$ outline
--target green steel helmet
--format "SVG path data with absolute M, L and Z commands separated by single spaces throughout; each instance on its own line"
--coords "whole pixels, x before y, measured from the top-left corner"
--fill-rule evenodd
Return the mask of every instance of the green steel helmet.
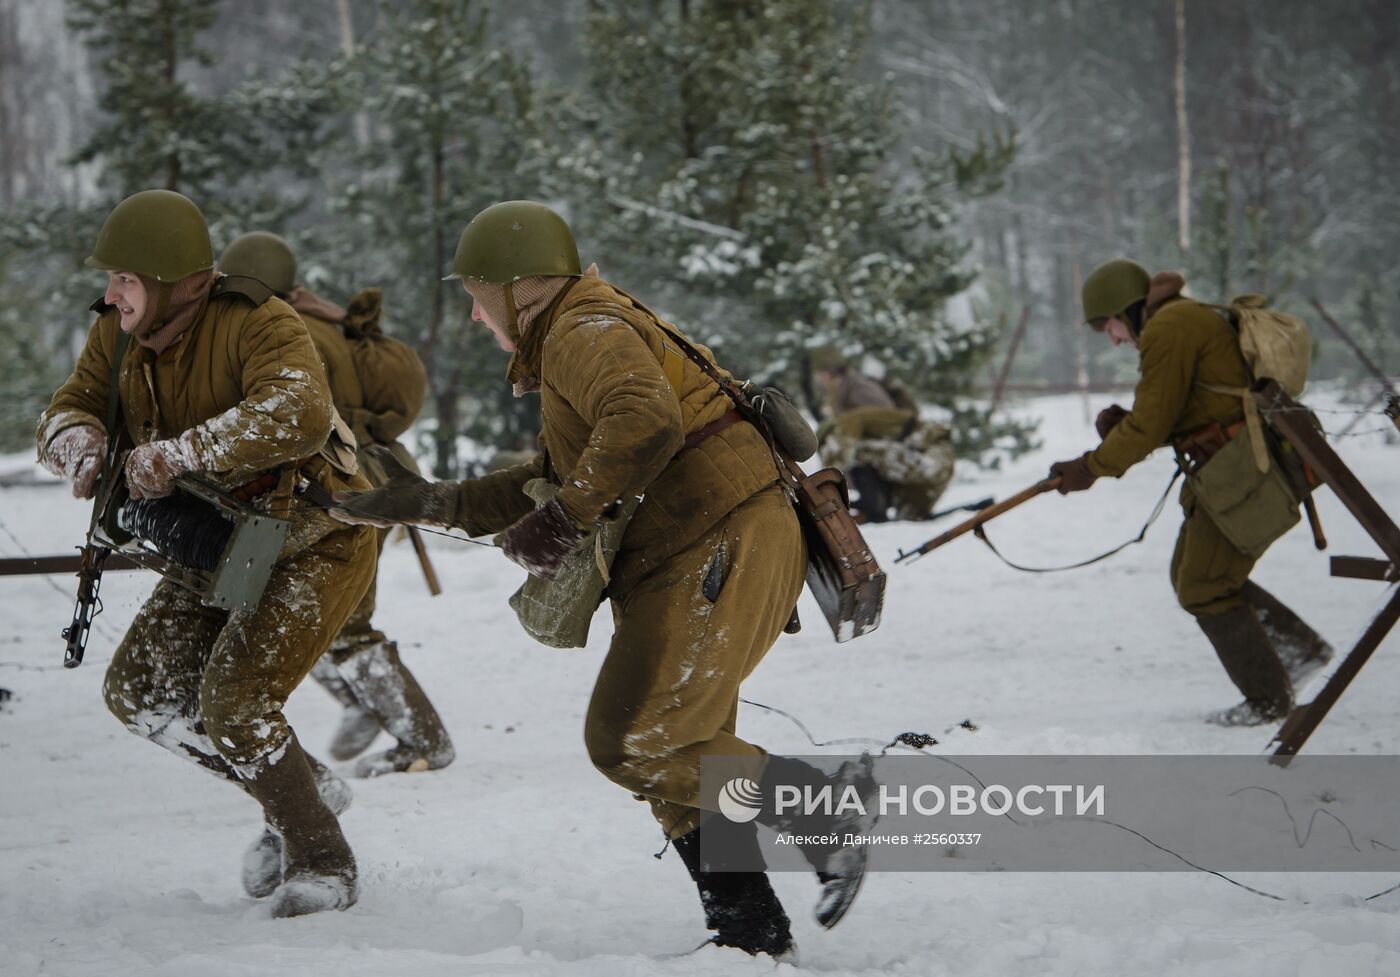
M 1105 320 L 1119 315 L 1135 303 L 1147 299 L 1151 277 L 1141 266 L 1129 260 L 1120 258 L 1108 261 L 1095 268 L 1084 281 L 1082 289 L 1082 301 L 1085 323 L 1102 330 Z
M 452 273 L 443 280 L 458 279 L 501 285 L 532 276 L 581 276 L 581 267 L 575 240 L 567 224 L 559 214 L 539 203 L 521 200 L 496 203 L 477 214 L 462 233 L 452 262 Z
M 218 260 L 218 269 L 226 275 L 247 277 L 258 280 L 279 295 L 284 296 L 293 291 L 296 282 L 297 262 L 294 252 L 286 240 L 271 232 L 255 231 L 242 235 L 229 244 Z
M 121 201 L 108 215 L 99 233 L 92 254 L 83 262 L 89 267 L 112 271 L 136 272 L 166 283 L 176 282 L 192 274 L 212 268 L 215 262 L 207 225 L 199 208 L 188 198 L 176 192 L 156 189 L 138 192 Z

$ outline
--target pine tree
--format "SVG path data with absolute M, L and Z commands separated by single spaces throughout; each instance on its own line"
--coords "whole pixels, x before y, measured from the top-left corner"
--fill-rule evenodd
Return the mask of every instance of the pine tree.
M 327 126 L 334 91 L 328 70 L 311 63 L 297 64 L 275 83 L 250 82 L 221 95 L 200 95 L 183 76 L 215 59 L 215 51 L 200 38 L 216 21 L 219 3 L 203 0 L 69 0 L 69 23 L 91 50 L 103 85 L 98 100 L 103 119 L 71 161 L 97 167 L 99 195 L 78 205 L 25 202 L 0 216 L 0 331 L 24 330 L 29 360 L 20 357 L 15 368 L 34 380 L 20 409 L 35 417 L 49 393 L 71 362 L 70 344 L 91 322 L 85 307 L 102 291 L 101 276 L 82 266 L 105 215 L 118 200 L 138 190 L 156 187 L 178 190 L 194 199 L 209 220 L 215 245 L 253 227 L 279 227 L 307 201 L 318 150 L 334 132 Z M 47 325 L 35 335 L 34 321 Z
M 810 387 L 805 352 L 818 345 L 836 345 L 855 359 L 873 355 L 908 387 L 953 413 L 965 453 L 977 454 L 1008 430 L 989 425 L 964 398 L 975 367 L 995 341 L 995 326 L 983 321 L 961 328 L 945 316 L 946 302 L 972 282 L 965 246 L 952 232 L 956 196 L 988 191 L 1014 149 L 1009 140 L 991 142 L 964 156 L 919 155 L 896 166 L 897 101 L 888 79 L 865 80 L 864 63 L 869 36 L 869 5 L 833 0 L 677 0 L 675 4 L 612 2 L 597 3 L 587 28 L 599 142 L 637 149 L 632 188 L 604 184 L 600 195 L 614 206 L 612 240 L 647 240 L 655 258 L 642 272 L 670 282 L 679 307 L 700 317 L 689 325 L 726 351 L 731 362 Z
M 326 242 L 335 277 L 355 285 L 378 284 L 385 288 L 386 312 L 403 332 L 416 338 L 429 373 L 434 416 L 434 471 L 443 478 L 463 474 L 458 441 L 463 436 L 494 443 L 513 443 L 533 425 L 532 411 L 512 397 L 503 379 L 505 361 L 483 330 L 466 320 L 470 301 L 456 281 L 444 282 L 459 234 L 473 215 L 495 201 L 533 195 L 537 189 L 529 161 L 538 155 L 532 83 L 524 65 L 499 47 L 490 31 L 486 9 L 478 0 L 417 0 L 384 5 L 374 40 L 347 67 L 348 96 L 370 119 L 370 137 L 348 178 L 329 203 L 342 222 L 340 239 Z
M 100 67 L 104 85 L 98 101 L 103 121 L 76 153 L 75 162 L 98 162 L 103 182 L 114 200 L 143 189 L 158 187 L 182 192 L 200 204 L 210 219 L 272 209 L 285 214 L 296 209 L 296 201 L 287 199 L 287 182 L 267 180 L 278 169 L 303 178 L 314 175 L 307 158 L 319 143 L 330 104 L 330 89 L 313 64 L 301 63 L 275 84 L 251 82 L 219 96 L 198 93 L 185 77 L 193 69 L 214 63 L 218 53 L 204 34 L 218 19 L 220 3 L 205 0 L 70 0 L 69 25 L 83 37 Z

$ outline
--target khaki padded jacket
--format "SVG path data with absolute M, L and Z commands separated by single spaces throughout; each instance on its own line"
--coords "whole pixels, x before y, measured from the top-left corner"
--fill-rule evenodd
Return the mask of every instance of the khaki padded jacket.
M 118 379 L 121 426 L 133 446 L 178 436 L 193 429 L 195 451 L 211 481 L 225 488 L 237 487 L 269 470 L 316 455 L 331 434 L 334 412 L 322 362 L 300 317 L 280 299 L 270 298 L 258 305 L 238 293 L 212 296 L 191 326 L 174 344 L 158 355 L 132 340 L 127 347 Z M 58 390 L 40 420 L 36 437 L 41 455 L 56 434 L 71 426 L 90 425 L 104 431 L 114 354 L 118 340 L 120 315 L 115 308 L 101 306 L 71 375 Z M 292 536 L 301 544 L 338 527 L 326 514 L 310 509 L 294 511 Z M 330 489 L 368 486 L 361 478 L 343 478 L 329 468 L 319 479 Z
M 1180 296 L 1168 301 L 1148 319 L 1139 338 L 1140 372 L 1131 412 L 1113 429 L 1098 448 L 1089 454 L 1088 465 L 1096 475 L 1118 477 L 1155 450 L 1215 421 L 1227 426 L 1244 418 L 1240 397 L 1208 390 L 1198 384 L 1206 383 L 1238 388 L 1248 386 L 1248 374 L 1233 328 L 1215 308 Z
M 645 553 L 644 563 L 653 564 L 690 544 L 740 504 L 779 479 L 772 453 L 760 433 L 747 422 L 734 423 L 683 452 L 685 437 L 730 412 L 734 403 L 664 332 L 657 318 L 620 289 L 597 277 L 581 277 L 529 326 L 513 359 L 509 376 L 539 381 L 542 423 L 541 442 L 561 489 L 557 498 L 576 525 L 587 527 L 624 497 L 644 495 L 622 541 L 623 563 L 629 551 Z M 472 534 L 501 531 L 534 507 L 520 489 L 525 481 L 544 472 L 540 459 L 459 484 L 458 523 Z

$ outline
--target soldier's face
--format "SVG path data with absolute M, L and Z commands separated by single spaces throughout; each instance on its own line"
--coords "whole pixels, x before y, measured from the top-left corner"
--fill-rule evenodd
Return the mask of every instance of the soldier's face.
M 494 321 L 477 298 L 472 295 L 472 302 L 471 319 L 481 323 L 490 331 L 503 351 L 514 352 L 516 348 L 516 344 L 510 337 L 502 325 Z
M 1124 344 L 1137 348 L 1137 341 L 1128 325 L 1116 316 L 1108 320 L 1104 330 L 1114 347 Z
M 134 273 L 108 271 L 109 282 L 104 297 L 105 302 L 116 307 L 120 313 L 120 327 L 125 332 L 130 333 L 142 319 L 147 305 L 147 297 L 145 287 Z

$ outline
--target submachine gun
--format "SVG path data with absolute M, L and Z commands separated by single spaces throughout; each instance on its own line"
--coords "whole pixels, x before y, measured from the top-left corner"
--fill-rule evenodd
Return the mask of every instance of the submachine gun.
M 231 611 L 254 607 L 260 600 L 288 533 L 289 521 L 272 515 L 198 478 L 184 476 L 176 479 L 176 491 L 163 499 L 132 499 L 115 458 L 109 458 L 94 504 L 93 517 L 79 563 L 77 599 L 72 623 L 62 631 L 66 644 L 64 667 L 73 668 L 81 663 L 93 618 L 100 609 L 99 590 L 104 566 L 114 553 L 133 564 L 153 570 L 198 595 L 204 605 Z

